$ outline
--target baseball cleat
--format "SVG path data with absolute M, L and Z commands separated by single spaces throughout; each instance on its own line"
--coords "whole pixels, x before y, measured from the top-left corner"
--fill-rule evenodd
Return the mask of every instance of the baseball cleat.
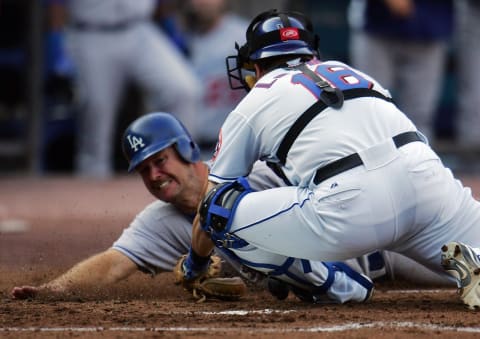
M 289 285 L 287 283 L 271 277 L 269 277 L 267 281 L 267 283 L 268 291 L 275 297 L 279 300 L 284 300 L 288 297 L 290 289 Z
M 468 246 L 459 242 L 450 242 L 450 243 L 443 245 L 441 249 L 441 264 L 444 269 L 457 280 L 458 293 L 465 304 L 471 309 L 475 309 L 480 308 L 480 260 L 476 253 Z
M 371 287 L 367 289 L 367 294 L 363 302 L 370 302 L 372 299 L 374 295 L 375 289 L 373 284 L 373 282 Z

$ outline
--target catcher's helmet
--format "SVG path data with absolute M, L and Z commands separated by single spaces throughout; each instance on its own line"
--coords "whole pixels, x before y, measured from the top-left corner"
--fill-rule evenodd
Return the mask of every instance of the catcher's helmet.
M 261 13 L 253 19 L 246 31 L 246 43 L 240 47 L 236 42 L 237 56 L 227 56 L 227 71 L 232 89 L 246 88 L 244 78 L 242 73 L 242 69 L 251 70 L 253 69 L 252 61 L 255 61 L 272 57 L 286 55 L 319 56 L 318 50 L 319 38 L 314 32 L 312 23 L 307 17 L 300 13 L 296 12 L 280 12 L 275 9 Z M 242 86 L 235 86 L 231 79 L 236 79 L 242 83 Z
M 313 26 L 310 20 L 302 14 L 295 12 L 278 12 L 276 9 L 261 13 L 251 21 L 246 33 L 247 43 L 247 55 L 250 60 L 257 60 L 279 55 L 291 54 L 300 55 L 309 55 L 313 56 L 316 52 L 318 47 L 318 39 L 313 32 Z
M 200 159 L 200 150 L 198 146 L 192 139 L 189 133 L 179 120 L 170 114 L 162 112 L 154 112 L 142 116 L 131 123 L 124 132 L 122 139 L 122 146 L 124 154 L 129 164 L 128 172 L 133 171 L 139 163 L 156 153 L 172 145 L 174 145 L 180 155 L 185 161 L 193 163 Z

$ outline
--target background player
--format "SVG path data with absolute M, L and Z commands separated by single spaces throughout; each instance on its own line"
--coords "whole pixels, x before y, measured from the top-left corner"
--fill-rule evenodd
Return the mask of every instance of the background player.
M 254 18 L 246 32 L 247 44 L 238 49 L 237 70 L 247 67 L 254 70 L 258 81 L 241 103 L 230 113 L 221 129 L 217 149 L 209 176 L 209 185 L 194 224 L 189 265 L 184 267 L 187 279 L 202 270 L 216 242 L 247 261 L 256 261 L 249 256 L 252 247 L 282 255 L 313 260 L 335 261 L 355 257 L 380 249 L 402 253 L 446 277 L 450 274 L 463 279 L 458 281 L 462 300 L 471 307 L 480 307 L 479 286 L 480 250 L 469 247 L 459 242 L 480 243 L 480 205 L 443 164 L 414 125 L 393 103 L 388 91 L 372 78 L 342 63 L 334 61 L 322 62 L 316 58 L 318 38 L 314 33 L 310 20 L 301 14 L 267 11 Z M 248 175 L 256 160 L 266 161 L 292 186 L 252 192 L 244 180 L 234 180 Z M 225 240 L 235 239 L 233 246 Z
M 160 0 L 48 0 L 53 27 L 66 32 L 66 44 L 67 50 L 73 61 L 76 71 L 74 79 L 78 108 L 77 127 L 77 150 L 75 158 L 76 173 L 85 177 L 101 178 L 110 177 L 113 173 L 113 139 L 116 122 L 116 115 L 125 89 L 129 83 L 133 83 L 139 87 L 144 95 L 147 110 L 168 110 L 177 116 L 187 126 L 195 138 L 195 117 L 191 115 L 197 107 L 201 95 L 200 91 L 201 85 L 184 56 L 180 51 L 152 20 Z
M 352 65 L 373 77 L 385 87 L 391 91 L 399 108 L 413 121 L 419 131 L 426 135 L 431 142 L 435 140 L 435 115 L 442 92 L 442 80 L 446 73 L 446 68 L 449 52 L 449 46 L 454 28 L 454 0 L 427 1 L 423 0 L 389 0 L 385 1 L 367 0 L 351 0 L 350 5 L 349 17 L 351 26 L 349 50 Z
M 248 21 L 230 11 L 227 0 L 188 0 L 183 3 L 182 11 L 183 24 L 186 40 L 190 54 L 189 59 L 193 66 L 196 75 L 200 78 L 202 95 L 201 104 L 197 109 L 195 139 L 201 149 L 203 159 L 210 159 L 213 153 L 219 130 L 227 115 L 239 102 L 243 98 L 244 93 L 230 88 L 228 79 L 225 75 L 225 58 L 235 52 L 234 46 L 224 42 L 232 39 L 244 42 L 244 34 Z

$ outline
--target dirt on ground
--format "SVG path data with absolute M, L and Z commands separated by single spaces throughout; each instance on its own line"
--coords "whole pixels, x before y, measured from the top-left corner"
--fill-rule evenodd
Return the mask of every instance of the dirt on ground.
M 364 304 L 343 304 L 313 305 L 304 303 L 292 296 L 283 301 L 276 300 L 267 292 L 257 287 L 249 287 L 249 293 L 240 301 L 209 301 L 197 304 L 180 286 L 174 285 L 172 274 L 164 273 L 153 278 L 140 272 L 123 282 L 110 287 L 79 292 L 63 300 L 41 299 L 19 301 L 9 298 L 12 286 L 40 284 L 54 278 L 80 260 L 108 248 L 130 221 L 152 199 L 138 178 L 129 176 L 106 181 L 94 182 L 66 177 L 44 178 L 0 178 L 0 337 L 14 338 L 73 337 L 91 338 L 95 337 L 116 338 L 144 337 L 199 338 L 249 337 L 268 338 L 309 338 L 313 337 L 376 338 L 383 337 L 406 338 L 414 337 L 423 338 L 478 337 L 480 333 L 480 313 L 467 309 L 459 300 L 454 289 L 420 288 L 401 282 L 380 282 L 371 301 Z M 480 187 L 474 178 L 463 178 L 478 193 Z

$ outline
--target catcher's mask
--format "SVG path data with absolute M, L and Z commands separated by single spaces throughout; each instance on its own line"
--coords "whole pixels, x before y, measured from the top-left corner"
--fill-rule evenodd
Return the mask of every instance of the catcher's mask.
M 247 28 L 246 35 L 246 43 L 242 46 L 235 42 L 235 47 L 237 51 L 237 55 L 227 56 L 226 61 L 226 67 L 231 89 L 239 89 L 244 88 L 248 92 L 252 86 L 251 73 L 255 71 L 253 63 L 258 60 L 284 55 L 301 56 L 318 56 L 319 37 L 313 32 L 313 26 L 310 20 L 302 14 L 297 12 L 280 12 L 275 9 L 261 13 L 255 17 Z
M 174 145 L 178 153 L 184 161 L 192 163 L 199 161 L 200 157 L 200 150 L 197 144 L 194 142 L 189 133 L 182 123 L 169 113 L 159 112 L 154 112 L 142 116 L 131 123 L 124 132 L 122 139 L 122 146 L 123 152 L 129 164 L 128 172 L 131 172 L 144 160 L 156 153 L 172 145 Z

